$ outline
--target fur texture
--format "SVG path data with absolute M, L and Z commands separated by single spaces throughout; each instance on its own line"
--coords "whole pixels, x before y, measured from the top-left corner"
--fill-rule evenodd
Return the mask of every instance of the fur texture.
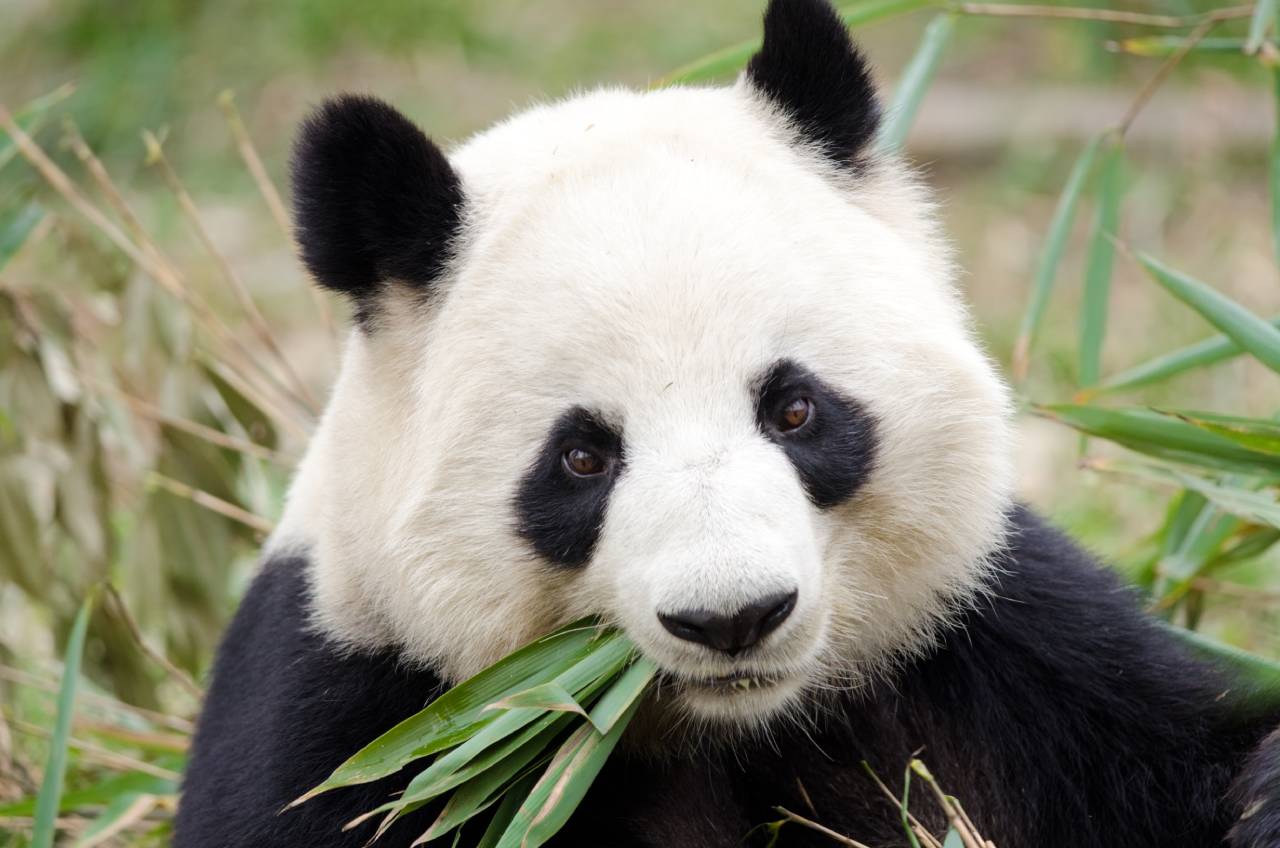
M 800 809 L 796 786 L 803 783 L 824 822 L 876 846 L 902 843 L 898 819 L 861 773 L 864 758 L 892 783 L 916 748 L 1000 845 L 1207 846 L 1227 832 L 1237 811 L 1222 797 L 1239 769 L 1237 847 L 1273 848 L 1275 743 L 1243 760 L 1278 715 L 1257 713 L 1139 617 L 1127 592 L 1023 512 L 1011 517 L 1013 440 L 1008 390 L 974 337 L 927 200 L 902 163 L 868 151 L 877 113 L 867 70 L 831 9 L 820 0 L 772 0 L 762 50 L 735 87 L 593 92 L 519 114 L 444 156 L 408 121 L 378 101 L 341 99 L 305 126 L 294 170 L 303 257 L 322 284 L 351 293 L 370 320 L 351 337 L 330 403 L 293 486 L 264 571 L 227 637 L 196 743 L 179 823 L 179 846 L 343 844 L 333 827 L 392 790 L 395 782 L 320 798 L 278 818 L 276 812 L 377 732 L 421 706 L 442 684 L 456 682 L 557 625 L 591 614 L 620 627 L 662 671 L 662 684 L 562 844 L 708 846 L 735 845 L 779 803 Z M 720 647 L 663 624 L 694 610 L 701 620 L 744 621 L 742 611 L 796 593 L 789 615 L 748 648 L 737 625 Z M 609 473 L 573 479 L 564 453 L 588 449 Z M 773 422 L 797 398 L 813 405 L 807 428 L 784 432 Z M 744 691 L 716 682 L 731 675 L 765 681 Z
M 1280 721 L 1280 711 L 1251 706 L 1247 695 L 1186 655 L 1138 611 L 1133 595 L 1064 538 L 1021 510 L 991 591 L 936 650 L 902 668 L 893 683 L 829 694 L 797 721 L 723 747 L 700 741 L 679 757 L 657 757 L 633 747 L 620 749 L 554 846 L 566 848 L 733 848 L 766 842 L 752 827 L 778 818 L 772 807 L 783 805 L 877 848 L 906 846 L 898 809 L 881 795 L 860 764 L 865 760 L 897 792 L 904 767 L 916 750 L 992 841 L 1001 846 L 1120 848 L 1206 848 L 1220 844 L 1242 809 L 1246 812 L 1229 843 L 1234 848 L 1275 848 L 1280 842 L 1274 736 L 1251 760 L 1230 801 L 1226 788 L 1265 729 Z M 307 626 L 307 562 L 287 559 L 269 563 L 251 589 L 221 652 L 197 736 L 178 821 L 177 848 L 229 848 L 364 845 L 369 829 L 342 834 L 338 827 L 400 789 L 408 777 L 320 796 L 291 811 L 280 811 L 370 738 L 421 707 L 441 683 L 430 671 L 414 671 L 391 654 L 351 655 Z M 377 844 L 407 846 L 433 820 L 430 808 L 414 815 Z M 946 824 L 923 792 L 913 792 L 913 810 L 939 835 Z M 832 843 L 789 825 L 781 845 L 816 847 Z M 673 736 L 691 731 L 686 726 L 666 729 Z M 473 824 L 466 845 L 483 830 Z

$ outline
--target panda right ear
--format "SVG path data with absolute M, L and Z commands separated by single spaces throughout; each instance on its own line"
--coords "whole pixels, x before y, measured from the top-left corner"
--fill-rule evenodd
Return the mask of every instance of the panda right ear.
M 449 258 L 451 247 L 460 227 L 463 196 L 459 178 L 443 154 L 420 129 L 394 108 L 376 98 L 346 95 L 326 102 L 303 123 L 292 154 L 292 175 L 295 233 L 304 263 L 319 284 L 352 297 L 362 312 L 368 312 L 370 301 L 390 280 L 425 289 L 439 276 Z

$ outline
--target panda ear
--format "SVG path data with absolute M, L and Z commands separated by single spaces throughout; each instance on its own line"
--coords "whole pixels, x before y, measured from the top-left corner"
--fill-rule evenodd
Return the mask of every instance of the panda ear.
M 292 171 L 296 236 L 304 263 L 319 284 L 353 297 L 362 313 L 368 313 L 371 299 L 391 280 L 425 288 L 442 272 L 459 229 L 463 197 L 459 179 L 442 152 L 410 120 L 377 98 L 347 95 L 326 102 L 303 123 L 293 151 Z
M 787 113 L 807 140 L 816 144 L 837 164 L 856 168 L 861 154 L 874 136 L 880 121 L 880 111 L 868 65 L 850 38 L 847 28 L 827 0 L 771 0 L 764 17 L 764 35 L 762 47 L 749 62 L 745 73 L 749 83 Z

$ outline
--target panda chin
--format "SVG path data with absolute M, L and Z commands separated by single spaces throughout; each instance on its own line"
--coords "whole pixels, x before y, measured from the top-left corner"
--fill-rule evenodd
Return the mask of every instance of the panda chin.
M 668 677 L 666 684 L 687 712 L 699 719 L 718 724 L 743 725 L 757 725 L 783 712 L 797 700 L 805 687 L 805 677 L 801 675 L 745 669 L 731 674 L 711 677 Z

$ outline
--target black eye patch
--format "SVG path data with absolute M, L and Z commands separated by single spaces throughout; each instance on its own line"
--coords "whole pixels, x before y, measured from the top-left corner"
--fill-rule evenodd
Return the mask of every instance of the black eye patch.
M 757 423 L 764 435 L 782 448 L 795 468 L 810 499 L 820 508 L 831 508 L 848 499 L 864 482 L 873 468 L 876 446 L 875 421 L 869 411 L 857 401 L 841 394 L 795 362 L 784 360 L 772 366 L 761 382 L 757 398 Z M 810 415 L 803 425 L 792 429 L 777 426 L 785 409 L 797 399 L 807 399 L 812 405 Z
M 585 565 L 591 557 L 602 527 L 609 496 L 616 479 L 623 469 L 623 446 L 621 435 L 597 415 L 582 407 L 573 407 L 563 414 L 552 427 L 539 453 L 521 480 L 515 498 L 518 532 L 540 556 L 555 564 L 573 567 Z M 603 471 L 589 476 L 577 476 L 565 465 L 565 453 L 572 450 L 591 452 L 603 461 Z

